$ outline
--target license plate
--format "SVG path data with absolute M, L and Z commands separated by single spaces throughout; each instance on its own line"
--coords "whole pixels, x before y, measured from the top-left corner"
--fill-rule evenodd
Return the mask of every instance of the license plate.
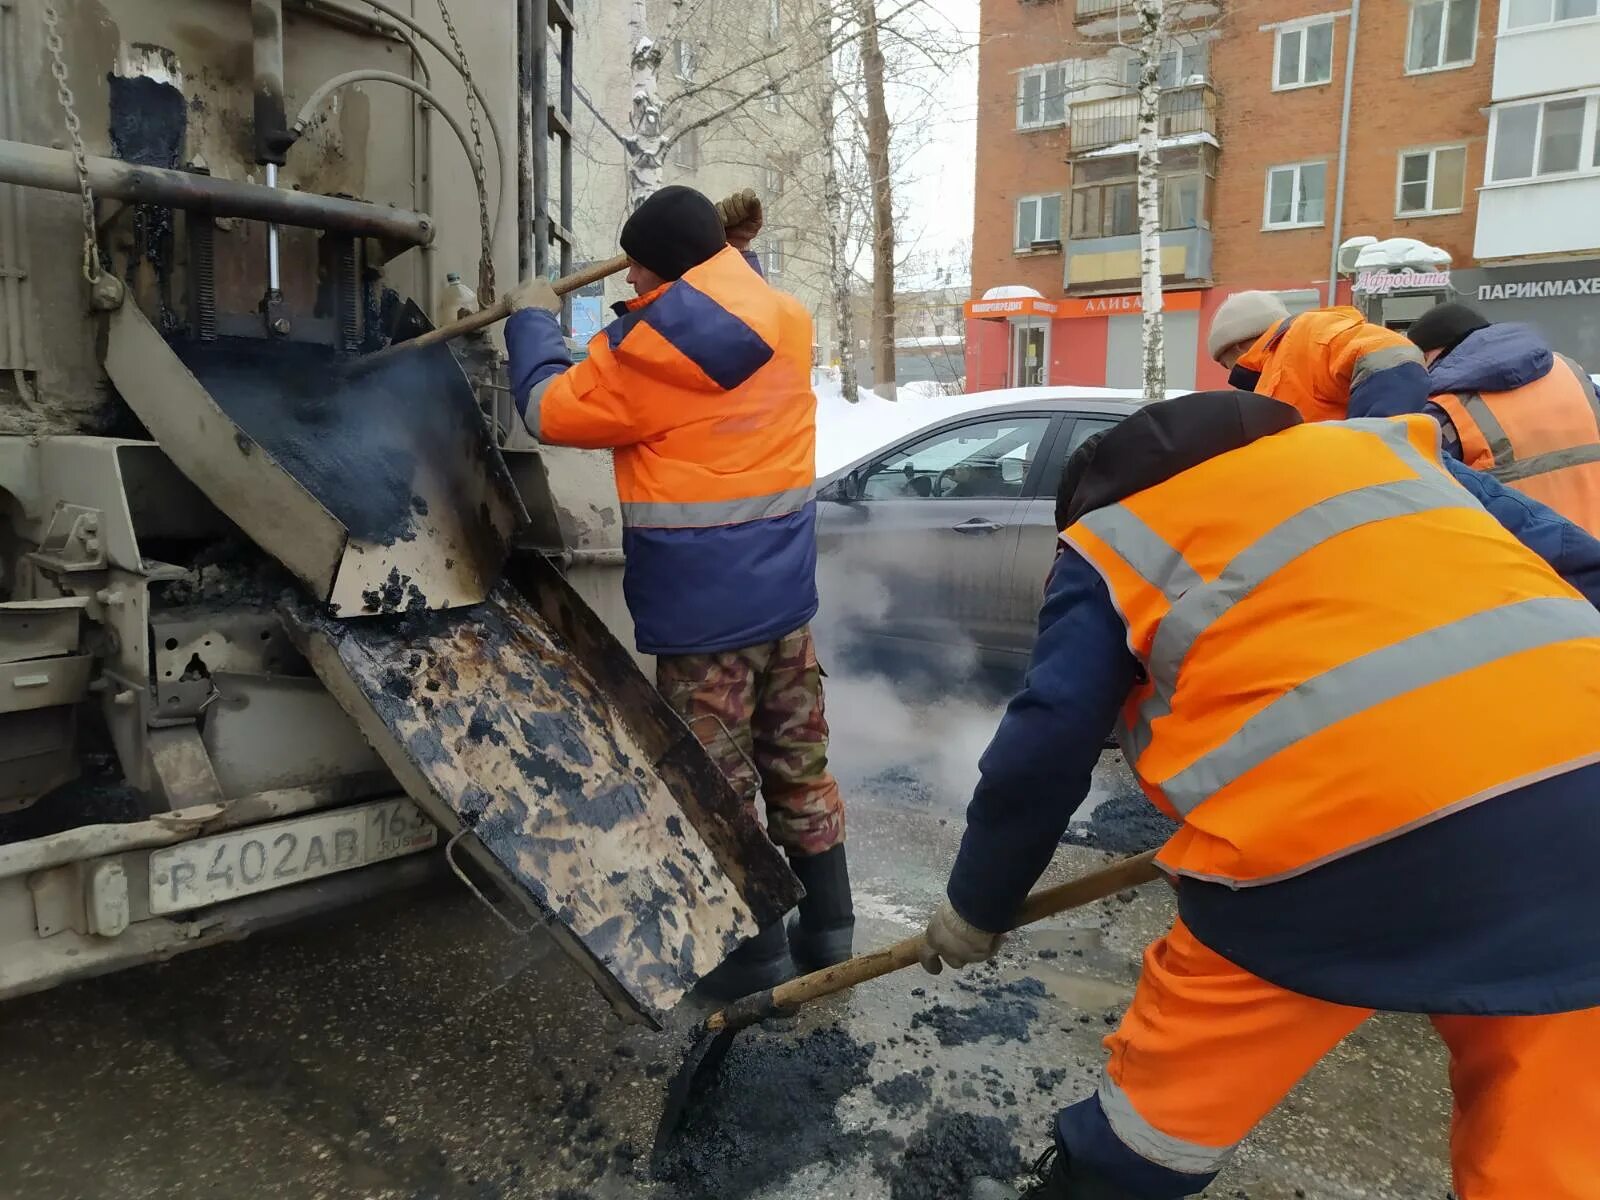
M 208 905 L 293 884 L 425 850 L 437 844 L 437 827 L 409 800 L 401 798 L 249 828 L 151 852 L 149 863 L 149 909 L 157 915 Z

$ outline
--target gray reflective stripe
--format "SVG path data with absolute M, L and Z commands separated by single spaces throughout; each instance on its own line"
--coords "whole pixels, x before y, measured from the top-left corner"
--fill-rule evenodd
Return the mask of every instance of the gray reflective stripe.
M 1120 504 L 1090 512 L 1080 519 L 1082 523 L 1115 550 L 1138 575 L 1173 601 L 1190 589 L 1201 585 L 1202 580 L 1180 553 L 1129 509 Z
M 1458 398 L 1468 414 L 1477 425 L 1491 452 L 1496 470 L 1511 465 L 1515 460 L 1511 442 L 1503 427 L 1478 392 L 1461 394 Z
M 1288 870 L 1243 881 L 1231 876 L 1160 865 L 1169 873 L 1189 876 L 1203 881 L 1221 883 L 1235 889 L 1257 887 L 1284 881 L 1407 834 L 1484 802 L 1566 773 L 1600 763 L 1600 752 L 1594 752 L 1497 784 L 1449 805 L 1431 811 L 1409 822 L 1349 845 Z
M 1329 498 L 1292 515 L 1236 555 L 1215 580 L 1181 597 L 1162 621 L 1152 641 L 1148 670 L 1154 686 L 1128 736 L 1135 760 L 1149 747 L 1153 722 L 1170 714 L 1179 670 L 1196 641 L 1261 582 L 1312 549 L 1343 534 L 1377 521 L 1445 508 L 1479 509 L 1472 497 L 1439 471 L 1427 471 L 1417 478 L 1364 487 Z
M 1555 357 L 1569 369 L 1580 386 L 1596 420 L 1597 428 L 1600 428 L 1600 397 L 1593 382 L 1586 371 L 1573 360 L 1566 356 L 1558 353 Z
M 1211 796 L 1297 742 L 1371 708 L 1450 677 L 1524 651 L 1577 638 L 1600 636 L 1600 615 L 1586 599 L 1536 598 L 1485 611 L 1417 634 L 1344 663 L 1296 686 L 1255 714 L 1225 743 L 1158 785 L 1178 812 L 1187 814 Z
M 733 500 L 678 503 L 672 502 L 636 502 L 621 504 L 625 525 L 636 527 L 693 528 L 741 523 L 791 514 L 804 508 L 814 497 L 814 485 L 808 485 L 763 496 Z
M 1352 370 L 1350 385 L 1352 390 L 1373 374 L 1411 362 L 1422 365 L 1423 361 L 1421 351 L 1408 343 L 1404 345 L 1390 345 L 1368 352 L 1357 359 Z
M 1551 452 L 1530 458 L 1517 460 L 1504 467 L 1496 466 L 1491 473 L 1498 479 L 1508 483 L 1571 467 L 1600 462 L 1600 444 L 1588 444 Z
M 529 397 L 523 411 L 523 420 L 525 428 L 536 439 L 541 437 L 540 424 L 541 420 L 542 400 L 547 390 L 558 376 L 552 376 L 534 385 L 530 390 Z
M 1097 1100 L 1112 1130 L 1121 1142 L 1141 1158 L 1178 1173 L 1193 1175 L 1211 1174 L 1221 1169 L 1234 1149 L 1234 1145 L 1219 1147 L 1206 1146 L 1174 1137 L 1158 1130 L 1139 1114 L 1124 1091 L 1103 1072 L 1097 1094 Z
M 1386 448 L 1396 454 L 1403 462 L 1421 475 L 1445 473 L 1440 461 L 1442 432 L 1437 422 L 1430 418 L 1425 425 L 1415 425 L 1429 432 L 1433 446 L 1433 455 L 1427 455 L 1417 449 L 1409 436 L 1414 422 L 1396 418 L 1364 418 L 1339 422 L 1338 426 L 1376 435 L 1386 443 Z

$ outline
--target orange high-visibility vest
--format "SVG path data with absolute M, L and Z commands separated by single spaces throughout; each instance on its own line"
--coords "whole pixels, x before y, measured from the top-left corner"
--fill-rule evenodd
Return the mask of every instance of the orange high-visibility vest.
M 1299 425 L 1230 451 L 1081 518 L 1061 536 L 1102 574 L 1146 675 L 1125 704 L 1119 730 L 1128 761 L 1155 804 L 1183 822 L 1159 857 L 1170 871 L 1238 886 L 1280 881 L 1532 781 L 1600 759 L 1600 613 L 1484 510 L 1439 464 L 1439 426 L 1425 416 Z
M 1449 415 L 1460 437 L 1463 461 L 1472 467 L 1492 473 L 1504 483 L 1549 506 L 1590 533 L 1600 537 L 1600 404 L 1585 373 L 1568 359 L 1557 354 L 1551 371 L 1540 379 L 1509 392 L 1441 394 L 1429 398 Z
M 1358 310 L 1345 306 L 1307 311 L 1278 321 L 1263 334 L 1239 360 L 1239 366 L 1260 373 L 1254 391 L 1293 405 L 1307 421 L 1343 420 L 1348 416 L 1352 390 L 1376 375 L 1409 362 L 1422 364 L 1422 353 L 1402 335 L 1368 321 Z

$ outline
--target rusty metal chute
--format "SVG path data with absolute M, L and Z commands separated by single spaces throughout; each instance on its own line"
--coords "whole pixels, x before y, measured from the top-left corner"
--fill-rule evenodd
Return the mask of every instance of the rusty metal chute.
M 419 352 L 390 368 L 346 379 L 330 347 L 243 338 L 168 344 L 134 304 L 125 304 L 110 315 L 105 366 L 118 391 L 177 466 L 258 545 L 282 562 L 339 616 L 471 605 L 483 600 L 498 577 L 515 530 L 528 519 L 468 383 L 445 346 Z
M 331 349 L 254 339 L 166 342 L 131 303 L 109 316 L 106 370 L 174 462 L 222 512 L 308 586 L 312 600 L 286 598 L 281 613 L 306 661 L 406 791 L 503 892 L 515 898 L 588 972 L 619 1013 L 654 1025 L 742 940 L 782 916 L 800 897 L 798 882 L 755 818 L 617 640 L 557 572 L 538 555 L 507 563 L 512 535 L 528 518 L 464 377 L 446 346 L 417 351 L 371 374 L 343 374 Z
M 617 1009 L 654 1025 L 733 948 L 794 906 L 799 884 L 748 808 L 590 610 L 553 569 L 537 559 L 524 563 L 481 604 L 463 610 L 341 622 L 300 604 L 285 611 L 293 636 L 323 683 L 356 722 L 409 794 L 585 967 Z

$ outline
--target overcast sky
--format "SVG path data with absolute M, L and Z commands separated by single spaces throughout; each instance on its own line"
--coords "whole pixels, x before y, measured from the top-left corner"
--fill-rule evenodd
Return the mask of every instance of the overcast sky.
M 897 117 L 913 122 L 920 120 L 932 97 L 932 117 L 926 121 L 925 143 L 918 147 L 904 166 L 907 217 L 899 238 L 900 245 L 943 258 L 970 241 L 973 220 L 975 131 L 976 125 L 978 0 L 932 0 L 938 11 L 949 23 L 951 34 L 962 38 L 968 48 L 944 77 L 931 76 L 896 99 Z M 966 261 L 960 263 L 965 278 Z

